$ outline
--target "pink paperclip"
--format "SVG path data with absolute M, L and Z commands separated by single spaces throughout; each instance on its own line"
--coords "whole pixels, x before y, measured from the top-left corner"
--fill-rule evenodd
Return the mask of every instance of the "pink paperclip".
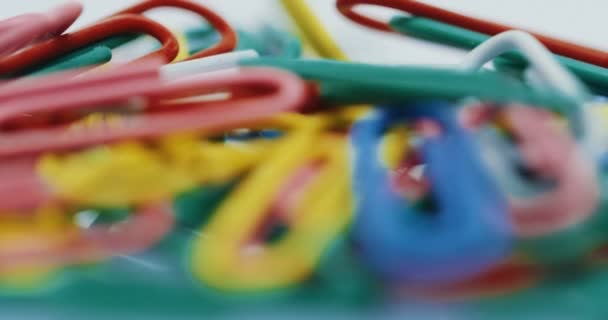
M 54 197 L 53 194 L 39 177 L 36 170 L 37 157 L 20 157 L 0 160 L 0 194 L 2 198 L 0 210 L 20 212 L 31 211 L 38 207 L 40 204 L 49 202 Z
M 142 251 L 159 242 L 172 230 L 174 223 L 174 216 L 170 203 L 147 204 L 137 208 L 128 221 L 111 226 L 96 226 L 68 235 L 70 238 L 55 247 L 50 247 L 44 240 L 40 238 L 41 246 L 21 248 L 18 244 L 6 252 L 0 251 L 0 270 L 8 270 L 29 265 L 59 266 L 93 262 L 117 256 L 133 254 Z M 38 236 L 33 233 L 32 238 Z
M 519 142 L 519 149 L 528 167 L 538 174 L 556 180 L 556 186 L 551 190 L 529 199 L 510 198 L 510 206 L 515 225 L 515 230 L 518 235 L 524 237 L 536 237 L 559 231 L 586 220 L 594 213 L 599 200 L 599 190 L 596 172 L 593 165 L 578 148 L 574 140 L 565 129 L 557 127 L 551 120 L 552 115 L 547 111 L 519 106 L 510 106 L 504 110 L 494 109 L 485 105 L 478 105 L 465 110 L 463 121 L 465 126 L 472 128 L 479 127 L 496 116 L 498 112 L 502 112 L 509 124 L 509 128 Z
M 45 13 L 33 13 L 25 14 L 4 20 L 0 22 L 0 56 L 10 54 L 30 44 L 49 39 L 62 33 L 73 24 L 80 15 L 83 9 L 82 5 L 79 2 L 71 1 L 54 8 Z
M 168 83 L 159 88 L 154 84 L 154 93 L 138 95 L 144 103 L 140 106 L 142 110 L 150 109 L 157 111 L 134 114 L 123 118 L 125 124 L 110 128 L 99 126 L 78 130 L 70 129 L 67 124 L 36 129 L 27 129 L 10 132 L 0 133 L 0 158 L 52 151 L 58 151 L 114 142 L 126 139 L 143 139 L 161 136 L 169 133 L 199 130 L 207 132 L 217 132 L 249 125 L 282 112 L 297 111 L 305 107 L 307 100 L 307 86 L 301 79 L 292 74 L 281 70 L 262 68 L 245 68 L 236 73 L 206 74 Z M 22 116 L 26 109 L 29 116 L 74 110 L 82 110 L 91 100 L 88 94 L 83 94 L 81 101 L 71 100 L 66 104 L 44 102 L 36 97 L 31 100 L 26 98 L 0 104 L 0 127 Z M 177 102 L 164 100 L 180 98 L 231 89 L 247 89 L 260 91 L 261 95 L 250 97 L 239 97 L 227 100 L 199 102 Z M 111 103 L 108 99 L 101 99 L 95 102 Z M 118 95 L 119 101 L 124 101 L 124 96 Z
M 0 210 L 25 210 L 37 207 L 50 199 L 55 199 L 53 191 L 48 189 L 35 172 L 35 156 L 44 152 L 56 152 L 131 139 L 147 139 L 178 132 L 204 130 L 207 134 L 249 126 L 283 111 L 296 111 L 306 106 L 307 86 L 301 79 L 287 72 L 273 69 L 249 68 L 236 73 L 209 75 L 203 75 L 169 83 L 159 88 L 155 84 L 155 93 L 143 97 L 149 99 L 148 108 L 154 111 L 144 112 L 126 118 L 124 125 L 114 127 L 98 126 L 74 130 L 67 129 L 67 125 L 53 127 L 29 128 L 0 134 L 0 182 Z M 246 88 L 260 90 L 260 96 L 242 97 L 223 101 L 191 102 L 165 102 L 159 99 L 172 99 L 229 89 L 240 89 Z M 81 110 L 85 100 L 78 103 L 72 99 L 65 105 L 54 104 L 51 108 L 39 104 L 37 110 L 30 100 L 26 104 L 28 112 L 43 113 L 76 110 Z M 13 107 L 0 105 L 0 124 L 22 115 L 22 106 Z M 116 96 L 121 102 L 125 96 Z M 16 189 L 30 191 L 17 193 Z
M 138 96 L 148 95 L 158 91 L 163 86 L 159 73 L 160 60 L 148 60 L 107 70 L 102 72 L 91 73 L 81 77 L 74 77 L 82 72 L 81 70 L 69 71 L 42 77 L 30 78 L 12 82 L 0 87 L 0 126 L 8 120 L 14 120 L 20 117 L 29 117 L 35 113 L 51 113 L 69 109 L 80 108 L 84 105 L 93 106 L 114 103 Z
M 532 237 L 559 231 L 583 221 L 590 217 L 594 212 L 599 200 L 599 184 L 594 167 L 578 148 L 574 140 L 565 128 L 559 128 L 550 122 L 552 116 L 548 111 L 517 106 L 508 108 L 505 112 L 513 132 L 520 142 L 520 151 L 529 167 L 544 176 L 556 179 L 556 188 L 531 199 L 512 199 L 510 202 L 517 233 L 522 236 Z

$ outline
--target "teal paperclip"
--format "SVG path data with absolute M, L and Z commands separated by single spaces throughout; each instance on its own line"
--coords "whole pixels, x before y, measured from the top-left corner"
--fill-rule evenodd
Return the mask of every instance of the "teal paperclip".
M 61 57 L 23 71 L 11 76 L 39 76 L 52 73 L 101 64 L 109 62 L 112 58 L 112 50 L 137 38 L 139 35 L 121 35 L 112 37 L 101 41 L 93 45 L 80 49 Z
M 50 62 L 41 67 L 39 67 L 32 71 L 28 72 L 28 76 L 38 76 L 56 72 L 79 68 L 95 65 L 106 63 L 110 61 L 112 57 L 112 52 L 110 48 L 103 46 L 96 46 L 82 49 Z
M 430 19 L 419 17 L 398 16 L 393 18 L 390 22 L 390 26 L 399 33 L 421 39 L 444 44 L 465 49 L 472 49 L 489 39 L 491 36 L 481 33 L 443 23 Z M 565 66 L 578 77 L 594 91 L 599 93 L 608 94 L 608 69 L 562 56 L 555 55 L 558 62 Z M 495 60 L 496 69 L 508 71 L 525 69 L 527 65 L 527 60 L 520 54 L 513 51 L 502 56 Z
M 265 26 L 257 33 L 241 30 L 237 31 L 239 39 L 237 50 L 243 50 L 252 49 L 258 52 L 262 56 L 268 56 L 288 58 L 300 58 L 302 51 L 302 46 L 298 38 L 286 32 L 281 31 L 267 25 Z M 206 25 L 198 28 L 187 30 L 185 33 L 189 46 L 191 52 L 197 52 L 212 45 L 217 42 L 218 36 L 217 32 L 210 26 Z
M 581 116 L 579 102 L 559 92 L 535 89 L 502 74 L 491 72 L 469 72 L 455 69 L 419 66 L 386 66 L 344 62 L 329 60 L 312 60 L 277 58 L 258 58 L 240 61 L 240 65 L 249 66 L 268 66 L 286 69 L 299 75 L 304 79 L 319 82 L 320 103 L 328 106 L 360 104 L 383 104 L 390 105 L 408 101 L 429 99 L 430 98 L 457 101 L 467 97 L 476 97 L 482 100 L 500 103 L 518 102 L 534 106 L 538 106 L 566 115 L 576 136 L 580 137 L 584 131 L 584 122 Z

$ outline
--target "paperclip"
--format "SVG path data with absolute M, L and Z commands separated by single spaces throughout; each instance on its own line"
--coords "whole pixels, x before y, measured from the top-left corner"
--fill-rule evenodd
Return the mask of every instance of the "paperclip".
M 265 44 L 264 53 L 269 56 L 291 58 L 300 58 L 302 51 L 302 46 L 299 39 L 295 36 L 289 33 L 278 30 L 269 25 L 267 25 L 262 28 L 260 35 L 263 43 Z
M 244 146 L 226 145 L 209 141 L 201 141 L 200 135 L 191 134 L 167 137 L 156 142 L 156 147 L 148 147 L 140 143 L 127 143 L 111 145 L 63 154 L 46 154 L 38 160 L 36 171 L 40 181 L 43 181 L 56 197 L 90 205 L 108 207 L 117 207 L 171 197 L 202 186 L 218 184 L 235 179 L 265 158 L 265 153 L 272 145 L 268 143 L 252 142 Z M 115 181 L 121 181 L 119 186 Z
M 491 37 L 484 34 L 420 17 L 396 17 L 391 20 L 390 25 L 395 31 L 406 34 L 413 37 L 458 47 L 465 49 L 471 49 L 479 45 Z M 608 70 L 602 67 L 569 58 L 556 55 L 557 60 L 566 67 L 595 91 L 602 93 L 608 92 Z M 508 52 L 498 57 L 494 60 L 494 64 L 500 70 L 514 69 L 521 70 L 527 66 L 526 59 L 516 52 Z
M 93 25 L 72 33 L 66 34 L 30 47 L 10 56 L 0 59 L 0 74 L 4 75 L 21 72 L 38 64 L 61 56 L 114 35 L 118 34 L 138 32 L 149 34 L 159 40 L 163 45 L 161 49 L 157 51 L 146 55 L 137 60 L 150 59 L 160 59 L 167 63 L 171 62 L 176 56 L 178 52 L 178 44 L 171 32 L 161 25 L 140 15 L 127 14 L 108 18 Z
M 303 120 L 297 114 L 286 114 L 259 123 L 254 127 L 248 128 L 248 133 L 243 136 L 241 132 L 236 132 L 237 137 L 247 140 L 232 140 L 233 134 L 228 132 L 225 139 L 208 141 L 201 141 L 200 135 L 180 135 L 163 140 L 158 148 L 166 148 L 166 154 L 160 156 L 169 158 L 176 165 L 176 169 L 196 182 L 196 188 L 177 194 L 174 205 L 179 222 L 192 227 L 198 227 L 206 223 L 211 215 L 223 200 L 231 191 L 243 175 L 264 160 L 278 141 L 283 129 Z M 82 189 L 78 185 L 73 188 L 78 192 L 83 189 L 93 190 L 94 186 L 100 186 L 102 173 L 98 179 L 92 179 L 86 182 Z M 90 172 L 92 168 L 97 171 L 88 161 L 85 154 L 81 163 L 76 163 L 80 169 Z M 135 186 L 126 180 L 125 184 L 133 185 L 133 189 L 143 190 L 145 193 L 146 186 Z M 130 190 L 118 196 L 123 198 L 127 195 L 140 191 Z M 112 147 L 112 153 L 117 156 L 117 150 Z M 121 203 L 129 202 L 125 200 L 117 200 Z M 108 166 L 101 169 L 112 169 Z M 274 134 L 269 137 L 268 133 Z
M 256 32 L 251 32 L 243 30 L 237 30 L 239 41 L 236 50 L 254 50 L 263 56 L 268 56 L 293 58 L 297 58 L 301 56 L 302 46 L 299 39 L 292 34 L 278 30 L 269 25 L 265 25 L 262 29 Z M 202 26 L 202 27 L 186 30 L 185 35 L 191 53 L 195 53 L 208 47 L 217 42 L 218 34 L 213 30 L 212 26 Z
M 346 55 L 342 51 L 314 14 L 311 8 L 306 3 L 304 0 L 281 0 L 281 3 L 287 11 L 312 47 L 321 57 L 338 60 L 348 60 Z
M 260 68 L 245 68 L 236 73 L 201 75 L 160 85 L 152 81 L 152 85 L 142 86 L 145 93 L 138 96 L 150 99 L 137 107 L 148 111 L 141 114 L 134 114 L 122 118 L 118 125 L 109 128 L 105 126 L 95 126 L 88 128 L 74 129 L 64 123 L 49 127 L 19 130 L 13 133 L 8 132 L 2 135 L 5 139 L 0 140 L 0 156 L 31 154 L 55 150 L 63 150 L 129 139 L 153 138 L 170 133 L 193 131 L 218 132 L 227 129 L 233 129 L 241 125 L 245 126 L 286 111 L 295 111 L 303 107 L 307 100 L 308 92 L 304 83 L 297 77 L 284 71 Z M 90 93 L 69 91 L 61 92 L 55 91 L 49 94 L 57 100 L 47 100 L 44 95 L 25 97 L 18 95 L 16 99 L 0 106 L 0 125 L 21 117 L 27 111 L 31 116 L 60 112 L 70 112 L 83 109 L 83 102 L 91 101 Z M 265 94 L 218 101 L 187 102 L 176 102 L 171 100 L 222 90 L 237 92 L 251 87 L 255 88 L 253 92 Z M 112 102 L 125 102 L 124 88 L 119 90 L 115 88 L 102 93 L 100 89 L 97 103 L 112 104 Z M 114 92 L 114 100 L 107 97 L 109 92 Z M 44 78 L 36 78 L 41 82 L 44 88 Z M 74 85 L 84 86 L 75 79 Z
M 192 1 L 184 0 L 146 0 L 118 12 L 113 16 L 125 14 L 142 14 L 147 11 L 155 8 L 166 7 L 170 7 L 181 8 L 195 13 L 207 21 L 221 36 L 221 40 L 215 45 L 193 54 L 185 60 L 191 60 L 228 52 L 234 50 L 237 44 L 237 34 L 225 20 L 214 12 L 206 7 Z
M 302 46 L 299 39 L 295 36 L 289 33 L 278 30 L 269 25 L 266 25 L 256 32 L 251 32 L 243 30 L 238 30 L 239 40 L 239 44 L 236 50 L 254 50 L 262 56 L 274 57 L 299 58 L 302 53 Z M 190 39 L 194 44 L 193 50 L 199 50 L 206 47 L 211 43 L 215 42 L 217 37 L 216 33 L 210 33 L 205 35 L 194 37 Z M 198 33 L 196 30 L 190 34 L 194 35 Z
M 18 130 L 12 134 L 6 134 L 6 141 L 14 141 L 15 145 L 4 148 L 0 147 L 4 164 L 15 159 L 20 163 L 29 155 L 36 155 L 46 152 L 58 152 L 133 139 L 149 139 L 169 134 L 193 131 L 211 134 L 256 124 L 282 111 L 296 110 L 302 106 L 306 95 L 306 86 L 297 78 L 284 72 L 260 69 L 243 69 L 240 73 L 234 74 L 199 77 L 186 81 L 176 81 L 164 86 L 155 86 L 154 101 L 161 98 L 181 98 L 197 93 L 201 93 L 225 88 L 242 89 L 251 86 L 275 90 L 273 93 L 224 101 L 208 102 L 178 102 L 163 104 L 159 102 L 150 106 L 151 109 L 160 108 L 161 110 L 119 119 L 118 123 L 98 124 L 88 127 L 74 128 L 67 125 Z M 42 200 L 52 199 L 60 195 L 46 184 L 31 166 L 20 166 L 4 172 L 6 177 L 0 191 L 12 195 L 8 198 L 0 197 L 0 208 L 7 209 L 33 208 L 39 206 Z M 84 193 L 84 203 L 98 199 L 107 199 L 103 193 L 87 196 L 89 189 L 83 187 L 80 177 L 86 182 L 91 176 L 83 174 L 78 177 L 68 176 L 72 181 L 58 181 L 53 183 L 69 196 L 82 199 L 80 195 Z M 29 109 L 34 115 L 42 110 L 54 111 L 67 106 L 82 108 L 81 104 L 75 103 L 54 105 L 52 110 L 34 103 L 40 107 Z M 192 184 L 193 177 L 176 181 L 175 188 L 179 190 Z M 128 158 L 137 161 L 144 161 L 151 158 L 144 152 L 139 156 Z M 31 188 L 31 192 L 20 194 L 14 192 L 26 188 Z M 76 188 L 76 193 L 70 193 L 70 186 L 74 184 L 83 188 Z M 151 194 L 142 191 L 144 199 Z M 179 154 L 173 154 L 179 161 Z M 161 161 L 160 172 L 164 168 Z M 153 191 L 152 195 L 159 195 Z
M 439 286 L 427 287 L 414 287 L 408 286 L 396 289 L 406 297 L 414 297 L 428 299 L 437 302 L 462 302 L 499 297 L 518 292 L 532 287 L 542 281 L 543 277 L 542 269 L 535 265 L 524 263 L 505 263 L 485 272 L 473 279 L 467 279 L 451 284 Z
M 72 69 L 76 69 L 103 64 L 109 62 L 112 58 L 112 49 L 99 45 L 75 51 L 52 61 L 34 70 L 28 71 L 27 76 L 38 76 L 63 71 Z
M 243 66 L 267 66 L 286 69 L 299 75 L 304 79 L 318 82 L 319 86 L 316 92 L 322 104 L 328 106 L 358 103 L 394 105 L 406 101 L 434 98 L 450 100 L 473 96 L 483 100 L 502 102 L 517 102 L 549 109 L 568 115 L 572 115 L 572 110 L 580 107 L 580 100 L 560 92 L 526 86 L 520 82 L 496 73 L 475 73 L 445 68 L 432 68 L 417 66 L 404 66 L 396 67 L 321 60 L 314 60 L 271 58 L 263 58 L 242 60 L 238 63 Z M 575 122 L 582 120 L 575 118 L 568 119 Z
M 541 171 L 543 176 L 548 177 L 555 176 L 556 186 L 554 190 L 535 199 L 527 200 L 515 200 L 512 205 L 517 234 L 523 236 L 535 236 L 551 233 L 575 224 L 580 223 L 592 216 L 599 198 L 598 183 L 594 166 L 583 154 L 576 145 L 565 129 L 559 130 L 555 124 L 551 124 L 551 116 L 538 110 L 522 107 L 510 107 L 504 111 L 509 120 L 510 125 L 520 144 L 524 159 L 529 160 L 528 167 Z
M 134 97 L 157 92 L 162 85 L 158 67 L 160 61 L 150 60 L 125 67 L 114 68 L 76 78 L 82 71 L 78 70 L 36 78 L 14 81 L 0 87 L 0 103 L 3 107 L 0 118 L 7 116 L 13 118 L 1 120 L 3 128 L 20 127 L 20 122 L 34 127 L 52 123 L 51 113 L 57 114 L 63 109 L 82 107 L 85 101 L 92 106 L 116 103 L 123 103 Z M 81 114 L 83 110 L 78 110 L 77 115 Z M 35 116 L 29 117 L 31 111 Z M 39 112 L 42 108 L 46 112 Z
M 475 276 L 494 267 L 508 257 L 511 244 L 511 224 L 505 201 L 479 159 L 471 137 L 457 125 L 448 105 L 442 102 L 430 102 L 409 107 L 412 112 L 384 110 L 355 124 L 352 133 L 352 142 L 355 154 L 354 169 L 354 190 L 357 203 L 357 210 L 353 231 L 356 242 L 370 267 L 384 278 L 390 280 L 432 284 L 449 283 Z M 382 135 L 393 122 L 409 118 L 416 118 L 415 113 L 426 115 L 439 122 L 442 133 L 425 138 L 421 150 L 428 165 L 428 173 L 439 208 L 434 215 L 424 214 L 411 207 L 411 203 L 397 196 L 390 186 L 387 171 L 378 161 L 377 156 Z
M 590 95 L 586 88 L 580 81 L 561 66 L 557 62 L 550 53 L 537 40 L 527 33 L 520 31 L 512 30 L 497 35 L 479 45 L 468 54 L 461 63 L 459 68 L 468 71 L 475 71 L 483 67 L 483 65 L 497 56 L 510 50 L 516 50 L 521 51 L 521 54 L 531 61 L 532 67 L 532 71 L 536 74 L 539 81 L 536 85 L 564 94 L 571 97 L 572 101 L 576 101 L 578 105 L 570 109 L 564 109 L 563 112 L 569 119 L 580 119 L 571 123 L 573 131 L 577 134 L 578 138 L 586 139 L 583 104 L 589 99 Z
M 250 292 L 281 289 L 300 283 L 310 277 L 322 255 L 336 235 L 348 224 L 351 214 L 347 204 L 348 175 L 344 167 L 346 150 L 342 137 L 322 136 L 322 123 L 311 119 L 303 123 L 302 127 L 287 133 L 266 161 L 237 186 L 228 200 L 224 202 L 201 232 L 202 236 L 196 238 L 193 247 L 193 270 L 196 276 L 210 287 L 224 291 Z M 289 226 L 289 231 L 271 245 L 256 242 L 256 235 L 269 215 L 273 199 L 281 189 L 283 181 L 279 177 L 305 164 L 317 161 L 323 161 L 319 172 L 301 200 L 303 205 L 296 210 Z
M 359 5 L 377 5 L 403 11 L 411 15 L 423 17 L 482 33 L 489 35 L 495 35 L 503 32 L 521 28 L 516 28 L 481 19 L 471 17 L 414 0 L 337 0 L 336 5 L 339 11 L 348 18 L 360 24 L 379 30 L 393 32 L 392 28 L 385 22 L 374 19 L 358 13 L 353 9 Z M 604 67 L 608 67 L 608 53 L 595 49 L 560 40 L 536 33 L 529 32 L 551 51 L 558 54 L 578 60 Z
M 30 245 L 23 245 L 15 247 L 0 249 L 0 270 L 7 271 L 34 265 L 43 266 L 61 266 L 86 263 L 107 259 L 116 256 L 132 254 L 146 249 L 161 240 L 172 230 L 174 219 L 170 205 L 165 203 L 147 204 L 138 206 L 128 220 L 109 227 L 99 226 L 94 226 L 83 229 L 72 227 L 65 221 L 57 221 L 55 230 L 41 234 L 35 234 L 35 229 L 27 228 L 21 236 L 28 238 Z M 40 210 L 45 214 L 59 217 L 63 214 L 59 208 L 51 206 Z
M 204 73 L 238 68 L 239 63 L 241 60 L 258 58 L 259 54 L 253 50 L 241 50 L 222 54 L 218 54 L 210 57 L 186 61 L 182 61 L 163 66 L 161 70 L 161 76 L 167 80 L 172 80 Z
M 78 2 L 74 1 L 70 1 L 54 8 L 45 13 L 38 13 L 26 14 L 0 21 L 0 56 L 12 53 L 30 44 L 48 39 L 59 35 L 75 22 L 82 12 L 82 5 Z

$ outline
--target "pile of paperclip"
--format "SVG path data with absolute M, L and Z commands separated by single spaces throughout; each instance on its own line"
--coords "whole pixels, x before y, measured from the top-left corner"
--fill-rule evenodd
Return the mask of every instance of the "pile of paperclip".
M 385 32 L 393 32 L 471 50 L 462 63 L 453 67 L 367 65 L 347 60 L 302 0 L 281 1 L 305 39 L 270 27 L 256 32 L 238 31 L 206 6 L 187 0 L 148 0 L 70 33 L 64 33 L 83 11 L 80 3 L 70 2 L 43 13 L 25 14 L 0 22 L 0 256 L 0 290 L 2 310 L 41 310 L 92 315 L 220 315 L 267 310 L 291 316 L 319 310 L 356 310 L 357 314 L 418 314 L 417 318 L 460 315 L 467 319 L 513 319 L 519 316 L 575 315 L 582 319 L 607 319 L 608 311 L 599 300 L 608 292 L 607 252 L 608 226 L 607 108 L 599 97 L 608 93 L 608 53 L 469 17 L 411 0 L 337 0 L 337 10 L 354 22 Z M 194 12 L 202 18 L 200 28 L 176 32 L 142 14 L 157 7 L 174 7 Z M 364 16 L 356 7 L 363 4 L 389 7 L 405 12 L 388 23 Z M 135 42 L 144 42 L 151 53 L 131 49 L 137 59 L 116 63 L 111 49 L 128 48 Z M 302 41 L 312 47 L 321 59 L 301 58 Z

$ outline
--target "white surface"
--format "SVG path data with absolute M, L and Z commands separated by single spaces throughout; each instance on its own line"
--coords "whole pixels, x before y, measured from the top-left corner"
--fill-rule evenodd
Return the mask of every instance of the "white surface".
M 608 11 L 608 0 L 579 0 L 575 1 L 535 0 L 424 0 L 424 2 L 440 5 L 446 8 L 526 28 L 602 49 L 608 49 L 605 32 L 608 26 L 606 15 Z M 365 29 L 354 24 L 342 17 L 334 8 L 335 0 L 308 0 L 333 35 L 352 60 L 368 62 L 387 63 L 419 63 L 452 64 L 459 62 L 463 54 L 458 50 L 445 48 L 441 46 L 393 35 L 385 34 Z M 283 12 L 277 0 L 198 0 L 217 10 L 237 26 L 251 28 L 264 23 L 271 23 L 278 26 L 289 27 L 289 20 Z M 82 26 L 128 5 L 138 2 L 137 0 L 82 0 L 85 6 L 85 12 L 75 26 Z M 24 0 L 20 1 L 4 0 L 0 6 L 0 19 L 21 13 L 40 10 L 61 2 L 61 0 Z M 192 17 L 185 18 L 178 11 L 153 15 L 159 20 L 174 26 L 192 25 L 197 21 Z

